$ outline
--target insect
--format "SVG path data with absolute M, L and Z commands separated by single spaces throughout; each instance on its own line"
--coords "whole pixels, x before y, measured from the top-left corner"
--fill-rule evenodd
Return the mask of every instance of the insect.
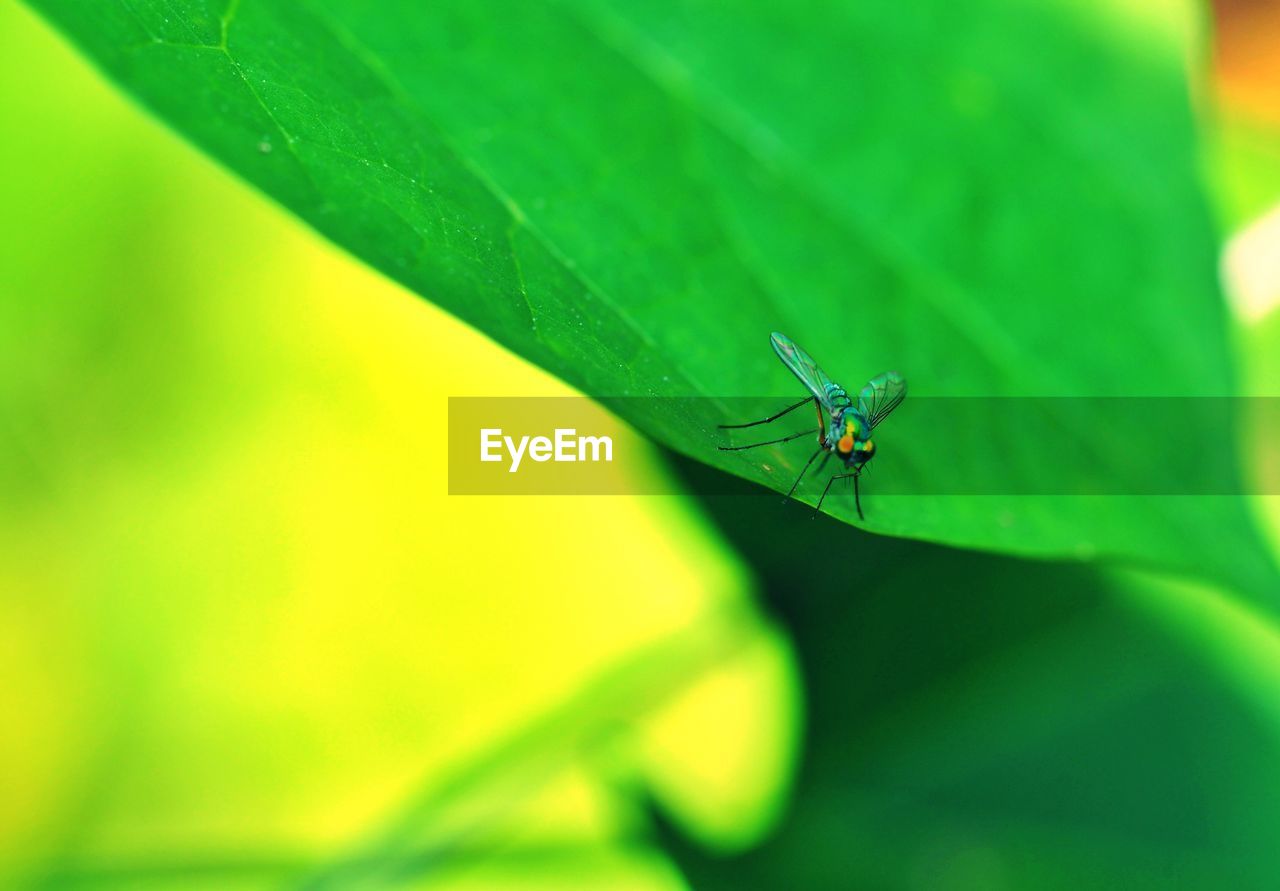
M 844 389 L 823 372 L 806 352 L 785 335 L 775 332 L 771 336 L 771 345 L 785 366 L 806 386 L 811 395 L 769 417 L 745 424 L 721 425 L 721 429 L 741 429 L 770 423 L 812 401 L 818 413 L 818 429 L 805 430 L 777 439 L 740 446 L 720 446 L 720 450 L 735 451 L 788 442 L 816 432 L 819 447 L 810 458 L 788 492 L 789 499 L 818 456 L 826 453 L 819 467 L 819 474 L 833 454 L 844 462 L 845 472 L 830 477 L 815 510 L 816 514 L 835 480 L 852 478 L 859 519 L 865 519 L 860 503 L 859 476 L 875 453 L 875 444 L 871 437 L 874 430 L 904 399 L 907 391 L 905 379 L 896 371 L 885 372 L 871 379 L 861 390 L 855 403 Z

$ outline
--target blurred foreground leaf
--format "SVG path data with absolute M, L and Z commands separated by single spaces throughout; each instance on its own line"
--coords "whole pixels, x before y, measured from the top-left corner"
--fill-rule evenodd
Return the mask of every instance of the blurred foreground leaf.
M 1280 56 L 1274 50 L 1280 35 L 1280 6 L 1246 0 L 1214 0 L 1214 85 L 1218 100 L 1214 118 L 1216 143 L 1213 169 L 1221 212 L 1228 226 L 1234 229 L 1250 222 L 1272 208 L 1280 197 Z
M 805 745 L 791 809 L 772 836 L 749 852 L 709 854 L 664 824 L 664 842 L 697 891 L 854 888 L 917 889 L 1138 888 L 1269 888 L 1280 866 L 1274 840 L 1280 827 L 1279 772 L 1274 755 L 1280 727 L 1280 636 L 1265 618 L 1211 590 L 1073 566 L 1037 563 L 851 534 L 826 521 L 761 538 L 758 529 L 787 530 L 785 509 L 762 498 L 708 498 L 714 519 L 755 565 L 770 608 L 792 632 L 805 680 L 808 716 Z
M 627 419 L 667 446 L 783 490 L 806 455 L 717 454 L 714 426 L 729 415 L 718 396 L 796 392 L 765 343 L 770 329 L 788 332 L 850 388 L 887 367 L 903 370 L 918 395 L 1225 395 L 1234 392 L 1215 270 L 1215 240 L 1197 181 L 1197 154 L 1182 67 L 1185 48 L 1123 20 L 1104 3 L 1071 6 L 978 0 L 901 5 L 881 3 L 703 4 L 590 0 L 509 4 L 379 2 L 212 0 L 31 0 L 109 73 L 175 127 L 350 251 L 593 396 L 709 396 L 677 406 L 652 399 L 626 403 Z M 1276 578 L 1237 499 L 988 497 L 883 498 L 867 521 L 878 532 L 1023 554 L 1115 557 L 1182 568 L 1264 591 Z M 924 491 L 940 491 L 957 456 L 981 456 L 992 483 L 1023 454 L 1085 449 L 1097 452 L 1100 477 L 1144 454 L 1143 441 L 1102 429 L 1078 402 L 1065 403 L 1053 441 L 991 438 L 978 401 L 968 424 L 923 441 L 883 435 L 880 465 Z M 1185 426 L 1213 439 L 1194 459 L 1233 467 L 1232 432 L 1190 415 Z M 851 520 L 849 499 L 834 498 L 827 509 Z

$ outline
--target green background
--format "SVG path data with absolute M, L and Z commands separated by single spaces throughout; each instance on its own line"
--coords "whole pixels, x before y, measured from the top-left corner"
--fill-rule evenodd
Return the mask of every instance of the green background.
M 124 99 L 25 6 L 0 11 L 4 233 L 0 233 L 0 570 L 5 708 L 0 867 L 12 882 L 54 887 L 1015 887 L 1266 887 L 1274 874 L 1280 682 L 1274 499 L 881 497 L 862 532 L 843 498 L 818 520 L 771 498 L 447 498 L 445 397 L 592 394 L 658 443 L 641 474 L 673 474 L 700 492 L 719 470 L 785 489 L 797 456 L 722 456 L 712 450 L 717 398 L 792 392 L 763 335 L 785 329 L 848 385 L 898 366 L 921 396 L 1275 394 L 1276 316 L 1232 315 L 1218 281 L 1224 239 L 1252 222 L 1213 207 L 1271 207 L 1273 182 L 1204 97 L 1204 21 L 1176 5 L 866 4 L 466 4 L 39 2 L 31 4 L 139 102 Z M 912 427 L 907 400 L 897 438 L 886 423 L 876 469 L 928 487 L 961 460 L 968 476 L 1007 474 L 1022 454 L 1089 449 L 1103 479 L 1142 469 L 1142 429 L 1099 429 L 1084 400 L 1064 400 L 1057 438 L 994 436 L 980 414 L 936 440 Z M 1200 460 L 1265 485 L 1273 433 L 1244 406 L 1238 431 L 1187 418 Z M 705 395 L 666 415 L 632 396 Z M 233 179 L 164 123 L 249 182 Z

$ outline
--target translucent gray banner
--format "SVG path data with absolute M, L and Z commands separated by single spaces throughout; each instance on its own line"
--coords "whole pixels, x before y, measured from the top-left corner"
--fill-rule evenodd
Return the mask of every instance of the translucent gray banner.
M 862 478 L 881 495 L 1025 495 L 1234 496 L 1280 493 L 1280 398 L 1130 397 L 994 397 L 910 397 L 872 432 L 875 453 Z M 667 494 L 688 489 L 654 469 L 653 445 L 620 418 L 657 433 L 662 441 L 687 454 L 758 481 L 788 488 L 819 448 L 817 407 L 807 404 L 770 423 L 731 431 L 719 427 L 768 417 L 798 400 L 793 397 L 516 398 L 456 397 L 449 399 L 449 490 L 451 494 Z M 844 468 L 838 454 L 825 461 L 819 453 L 799 491 L 804 492 Z M 743 449 L 739 447 L 799 434 L 788 442 Z M 728 480 L 723 488 L 706 494 L 737 492 Z

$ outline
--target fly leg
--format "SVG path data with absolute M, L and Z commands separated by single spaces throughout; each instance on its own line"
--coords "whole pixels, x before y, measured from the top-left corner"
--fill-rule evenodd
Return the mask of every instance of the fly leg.
M 822 451 L 822 449 L 817 449 L 811 456 L 789 490 L 785 498 L 783 503 L 790 499 L 796 489 L 811 465 Z
M 812 464 L 819 454 L 823 453 L 824 449 L 820 447 L 811 457 L 806 464 L 788 492 L 784 503 L 792 497 L 798 486 Z M 823 468 L 832 454 L 828 450 L 825 457 L 819 466 L 818 472 L 820 473 Z
M 853 483 L 855 495 L 855 503 L 860 521 L 865 519 L 860 503 L 859 480 L 861 468 L 853 473 Z
M 814 430 L 803 430 L 778 439 L 739 446 L 718 446 L 719 450 L 728 451 L 744 450 L 769 445 L 788 442 L 804 436 L 808 436 L 813 434 Z
M 759 420 L 743 424 L 727 425 L 718 425 L 719 429 L 740 429 L 770 423 L 775 420 L 811 401 L 816 404 L 817 400 L 813 397 L 806 397 L 806 398 L 788 407 L 769 417 Z M 819 414 L 819 421 L 821 426 L 821 414 Z
M 856 489 L 856 480 L 859 473 L 855 472 L 843 474 L 837 474 L 830 477 L 821 497 L 814 511 L 814 517 L 820 512 L 821 506 L 833 483 L 838 480 L 847 479 L 851 477 L 855 479 L 855 491 Z M 863 516 L 859 507 L 859 517 Z

